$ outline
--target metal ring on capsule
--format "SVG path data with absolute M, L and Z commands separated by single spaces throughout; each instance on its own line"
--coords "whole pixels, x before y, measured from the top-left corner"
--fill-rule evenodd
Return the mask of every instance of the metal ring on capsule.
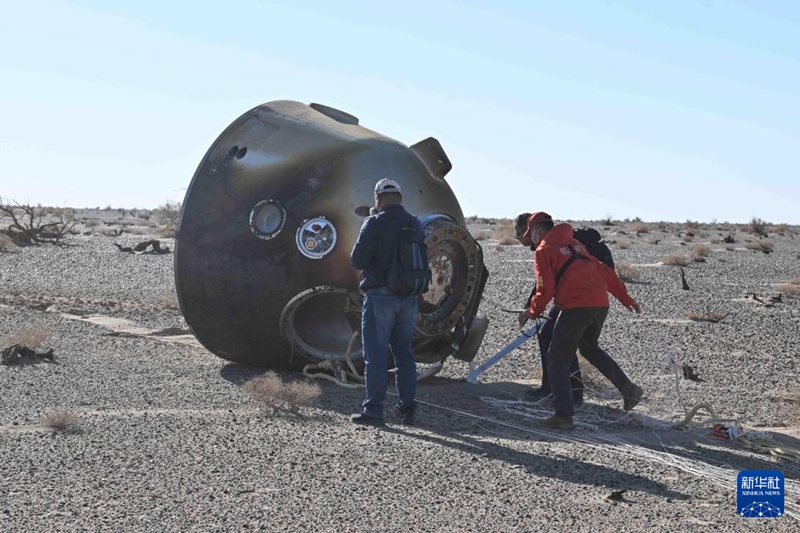
M 249 225 L 252 232 L 256 237 L 266 240 L 272 239 L 280 233 L 284 226 L 286 221 L 286 211 L 277 199 L 268 199 L 258 202 L 251 211 L 249 219 Z

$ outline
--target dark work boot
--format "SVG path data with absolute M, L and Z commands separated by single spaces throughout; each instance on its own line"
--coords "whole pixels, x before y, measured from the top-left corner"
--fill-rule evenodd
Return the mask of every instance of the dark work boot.
M 535 400 L 543 399 L 551 394 L 551 391 L 549 387 L 546 388 L 543 386 L 538 388 L 527 390 L 525 393 L 528 398 Z
M 376 426 L 380 427 L 384 425 L 384 418 L 370 417 L 363 413 L 357 413 L 350 416 L 351 423 L 352 422 L 359 425 Z
M 623 388 L 622 395 L 623 393 L 624 409 L 626 411 L 631 411 L 641 401 L 643 394 L 643 389 L 634 383 L 629 381 Z
M 407 426 L 416 425 L 416 409 L 406 409 L 399 411 L 400 417 L 400 421 L 401 425 Z
M 566 430 L 570 430 L 574 428 L 573 417 L 571 416 L 562 416 L 554 415 L 546 419 L 541 420 L 540 424 L 549 428 L 555 429 Z

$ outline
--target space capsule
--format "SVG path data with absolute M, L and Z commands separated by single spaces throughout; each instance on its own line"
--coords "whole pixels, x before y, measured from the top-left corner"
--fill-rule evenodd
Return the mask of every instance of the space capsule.
M 239 117 L 217 138 L 198 166 L 182 204 L 175 250 L 175 280 L 181 311 L 197 339 L 214 354 L 228 360 L 278 369 L 298 369 L 309 363 L 329 362 L 340 366 L 346 358 L 363 359 L 358 334 L 362 297 L 358 287 L 360 273 L 351 266 L 349 256 L 363 222 L 374 204 L 373 187 L 380 178 L 393 178 L 401 184 L 405 209 L 419 217 L 424 225 L 432 278 L 430 290 L 423 295 L 413 345 L 417 362 L 436 363 L 450 356 L 471 362 L 483 339 L 489 321 L 477 312 L 488 275 L 481 248 L 466 229 L 462 210 L 445 177 L 452 166 L 437 139 L 429 138 L 409 146 L 361 126 L 356 117 L 328 106 L 290 101 L 275 101 L 258 106 Z

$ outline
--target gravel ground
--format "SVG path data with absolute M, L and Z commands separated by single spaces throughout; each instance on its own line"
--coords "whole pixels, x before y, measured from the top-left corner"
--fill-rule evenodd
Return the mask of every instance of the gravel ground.
M 166 328 L 185 329 L 174 295 L 171 255 L 120 254 L 112 243 L 131 245 L 144 239 L 139 235 L 70 237 L 68 246 L 40 246 L 0 253 L 0 333 L 7 342 L 24 327 L 50 332 L 43 347 L 54 350 L 55 363 L 0 367 L 0 531 L 221 531 L 259 529 L 273 531 L 532 531 L 565 528 L 577 531 L 648 530 L 797 531 L 800 513 L 800 461 L 758 454 L 710 435 L 709 417 L 701 413 L 687 432 L 660 427 L 683 418 L 682 404 L 710 403 L 720 418 L 737 419 L 744 428 L 763 431 L 784 445 L 799 448 L 800 292 L 769 305 L 777 285 L 800 277 L 800 238 L 769 236 L 775 251 L 767 255 L 744 248 L 749 235 L 738 232 L 733 252 L 713 243 L 706 261 L 685 267 L 689 290 L 682 290 L 679 268 L 659 264 L 662 258 L 718 236 L 714 231 L 687 244 L 677 233 L 619 234 L 612 228 L 603 231 L 618 261 L 634 265 L 641 277 L 627 286 L 644 310 L 637 317 L 614 302 L 600 342 L 647 394 L 634 415 L 624 416 L 619 397 L 602 378 L 586 370 L 590 390 L 573 432 L 541 431 L 531 417 L 548 416 L 548 408 L 520 400 L 538 373 L 538 354 L 530 342 L 488 371 L 475 386 L 463 381 L 469 366 L 455 360 L 420 387 L 420 424 L 405 428 L 389 415 L 386 429 L 354 427 L 346 417 L 357 409 L 363 393 L 323 382 L 320 400 L 299 415 L 269 416 L 241 391 L 241 383 L 263 371 L 220 360 L 186 335 L 160 336 L 151 333 Z M 500 310 L 519 307 L 532 283 L 531 253 L 526 248 L 483 241 L 490 276 L 481 310 L 492 320 L 476 363 L 483 361 L 516 336 L 515 317 Z M 794 515 L 774 519 L 742 519 L 736 515 L 736 474 L 742 469 L 780 469 L 789 481 L 785 505 Z M 67 408 L 81 420 L 76 430 L 55 431 L 41 423 L 43 413 Z M 691 366 L 703 381 L 679 380 L 664 362 L 667 356 Z M 685 311 L 728 313 L 719 323 L 687 320 Z M 613 491 L 624 491 L 621 501 L 609 499 Z M 764 303 L 745 297 L 754 292 Z M 302 379 L 286 372 L 285 380 Z

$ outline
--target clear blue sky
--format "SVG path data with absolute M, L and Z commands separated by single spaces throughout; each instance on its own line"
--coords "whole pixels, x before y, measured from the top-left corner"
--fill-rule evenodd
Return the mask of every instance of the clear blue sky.
M 467 214 L 511 217 L 524 210 L 546 210 L 558 219 L 635 218 L 651 221 L 748 221 L 755 216 L 771 222 L 800 223 L 800 1 L 502 1 L 245 1 L 24 1 L 5 5 L 0 26 L 0 196 L 42 205 L 149 207 L 180 200 L 206 150 L 227 125 L 251 107 L 279 98 L 327 104 L 358 116 L 363 125 L 410 145 L 430 135 L 439 139 L 455 165 L 448 178 Z

